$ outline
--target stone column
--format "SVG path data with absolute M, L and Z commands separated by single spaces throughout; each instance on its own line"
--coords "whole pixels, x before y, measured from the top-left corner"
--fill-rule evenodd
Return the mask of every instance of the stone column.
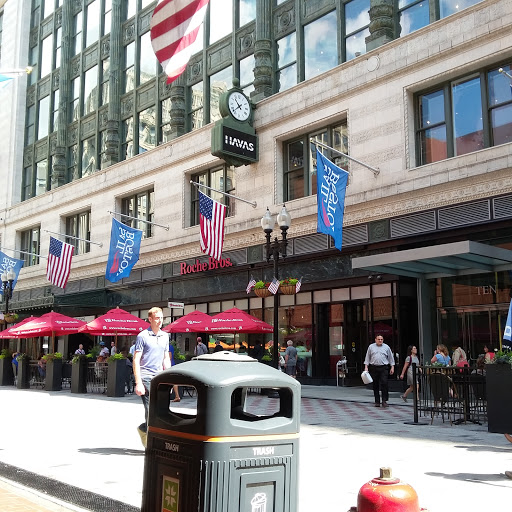
M 257 3 L 256 28 L 256 36 L 254 56 L 255 57 L 254 80 L 254 90 L 251 94 L 251 99 L 256 102 L 272 95 L 273 75 L 273 69 L 271 56 L 272 40 L 272 33 L 271 29 L 272 19 L 272 4 L 271 0 L 262 0 Z
M 389 42 L 395 38 L 395 33 L 399 35 L 399 30 L 395 31 L 394 12 L 394 0 L 370 0 L 370 8 L 369 12 L 370 16 L 370 22 L 369 27 L 370 35 L 366 39 L 366 51 L 368 52 Z

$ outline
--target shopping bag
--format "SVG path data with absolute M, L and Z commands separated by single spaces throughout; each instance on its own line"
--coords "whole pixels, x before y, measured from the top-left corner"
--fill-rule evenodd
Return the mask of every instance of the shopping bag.
M 373 382 L 373 380 L 369 372 L 368 371 L 364 371 L 361 373 L 361 377 L 362 379 L 364 384 L 369 384 Z

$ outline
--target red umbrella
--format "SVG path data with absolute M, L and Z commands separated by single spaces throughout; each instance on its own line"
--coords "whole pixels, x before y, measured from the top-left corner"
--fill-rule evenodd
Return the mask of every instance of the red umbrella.
M 145 329 L 149 328 L 149 323 L 140 318 L 135 316 L 120 308 L 116 308 L 110 310 L 89 323 L 82 326 L 78 332 L 81 332 L 93 335 L 110 336 L 115 336 L 117 345 L 117 336 L 122 335 L 127 336 L 131 335 L 135 336 Z
M 265 322 L 237 308 L 232 308 L 216 315 L 211 320 L 211 326 L 207 326 L 205 331 L 221 333 L 228 332 L 261 333 L 273 333 L 273 327 Z
M 170 333 L 201 332 L 205 332 L 209 330 L 208 328 L 212 325 L 212 318 L 208 315 L 198 310 L 195 310 L 176 320 L 161 330 Z
M 12 328 L 12 333 L 19 338 L 27 338 L 43 336 L 52 336 L 52 351 L 54 351 L 54 337 L 60 335 L 72 334 L 78 332 L 79 328 L 86 324 L 83 321 L 54 312 L 50 312 L 32 320 L 16 328 Z
M 19 338 L 24 337 L 19 335 L 12 332 L 12 330 L 21 326 L 37 318 L 38 317 L 30 316 L 7 329 L 0 332 L 0 338 L 3 339 L 15 338 Z

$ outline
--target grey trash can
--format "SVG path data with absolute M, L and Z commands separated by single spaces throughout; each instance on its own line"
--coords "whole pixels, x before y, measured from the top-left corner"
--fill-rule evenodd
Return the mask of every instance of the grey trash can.
M 227 352 L 219 352 L 197 357 L 160 374 L 152 379 L 148 423 L 148 433 L 144 472 L 142 512 L 296 512 L 298 488 L 298 460 L 300 417 L 300 384 L 289 376 L 250 357 Z M 173 384 L 192 387 L 197 391 L 197 407 L 186 409 L 186 399 L 176 406 L 170 403 Z M 279 397 L 274 399 L 247 393 L 255 389 L 273 388 Z

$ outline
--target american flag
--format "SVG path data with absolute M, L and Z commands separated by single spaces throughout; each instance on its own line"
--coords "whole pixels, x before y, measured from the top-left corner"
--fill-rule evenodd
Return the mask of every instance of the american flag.
M 224 236 L 224 223 L 226 206 L 212 199 L 199 191 L 200 232 L 200 240 L 201 250 L 219 261 L 221 258 Z
M 155 55 L 168 76 L 167 83 L 171 83 L 183 73 L 192 54 L 198 51 L 194 44 L 204 19 L 209 0 L 160 0 L 154 10 L 151 22 L 150 36 Z
M 301 283 L 302 277 L 301 277 L 296 284 L 296 293 L 298 293 L 300 291 L 301 287 Z
M 50 243 L 47 267 L 47 278 L 54 285 L 64 289 L 67 283 L 70 272 L 72 258 L 74 251 L 74 247 L 71 245 L 60 241 L 50 236 Z
M 246 291 L 248 295 L 253 287 L 256 283 L 256 282 L 252 275 L 251 278 L 246 288 Z
M 277 292 L 280 285 L 280 282 L 274 277 L 272 281 L 268 287 L 268 289 L 271 293 L 275 295 Z

